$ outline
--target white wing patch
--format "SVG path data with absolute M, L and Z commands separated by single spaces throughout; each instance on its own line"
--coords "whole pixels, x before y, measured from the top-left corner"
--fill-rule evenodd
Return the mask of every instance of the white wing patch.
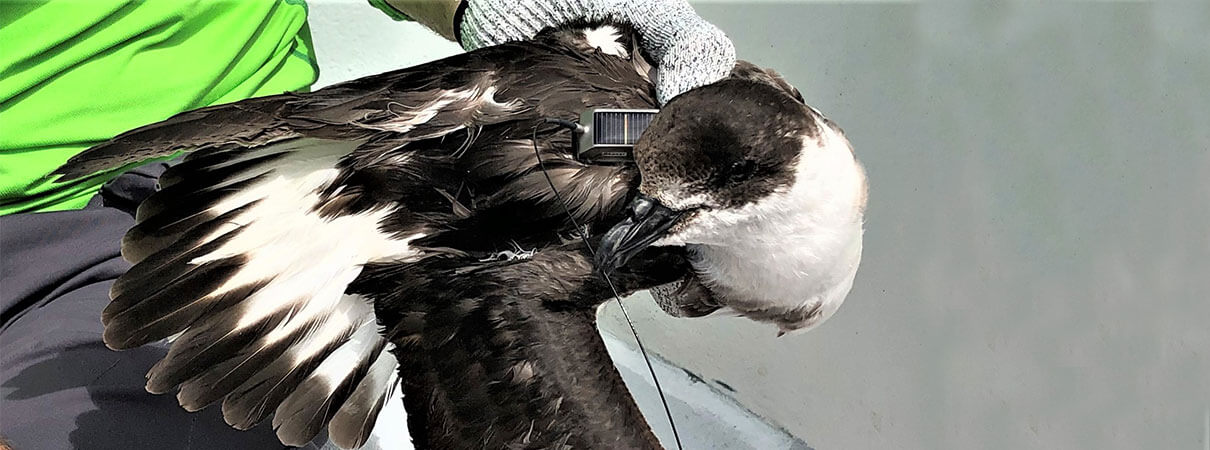
M 396 380 L 394 359 L 385 349 L 370 301 L 344 292 L 368 262 L 409 261 L 420 254 L 408 244 L 426 234 L 422 231 L 384 231 L 382 225 L 400 206 L 391 202 L 377 205 L 355 214 L 320 214 L 324 189 L 339 190 L 340 159 L 355 149 L 360 142 L 313 139 L 296 139 L 249 150 L 236 150 L 185 160 L 173 175 L 182 180 L 212 177 L 214 181 L 186 186 L 186 180 L 167 187 L 139 221 L 154 225 L 124 242 L 124 253 L 139 263 L 113 287 L 114 301 L 106 312 L 106 342 L 117 348 L 129 348 L 170 335 L 178 336 L 166 357 L 148 373 L 148 390 L 159 393 L 179 386 L 178 400 L 187 410 L 196 410 L 222 398 L 224 418 L 236 428 L 249 428 L 271 413 L 282 442 L 302 446 L 332 420 L 341 419 L 341 430 L 331 432 L 333 439 L 352 446 L 363 444 Z M 185 217 L 198 225 L 166 235 L 156 235 L 157 217 Z M 189 198 L 209 199 L 210 204 L 190 204 Z
M 390 260 L 406 260 L 417 255 L 407 244 L 425 234 L 417 232 L 401 239 L 381 231 L 378 225 L 396 208 L 393 204 L 358 214 L 334 217 L 323 217 L 315 211 L 320 202 L 319 191 L 333 182 L 339 171 L 334 167 L 339 155 L 331 154 L 299 161 L 289 161 L 275 169 L 278 175 L 216 205 L 213 213 L 221 214 L 256 201 L 255 205 L 230 219 L 227 225 L 212 233 L 207 241 L 239 228 L 238 234 L 214 251 L 191 260 L 188 264 L 199 265 L 242 255 L 248 260 L 235 275 L 208 295 L 216 297 L 262 280 L 273 280 L 249 299 L 251 308 L 241 320 L 240 326 L 256 323 L 281 305 L 282 300 L 311 296 L 306 308 L 321 311 L 331 308 L 365 263 Z M 307 170 L 317 165 L 324 168 Z

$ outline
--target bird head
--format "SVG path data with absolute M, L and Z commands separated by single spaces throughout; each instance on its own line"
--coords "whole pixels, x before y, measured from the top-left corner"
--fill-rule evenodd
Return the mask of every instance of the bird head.
M 833 313 L 847 294 L 860 257 L 862 225 L 866 196 L 866 177 L 841 129 L 804 102 L 796 90 L 775 74 L 742 62 L 729 78 L 676 96 L 658 113 L 633 150 L 641 178 L 639 192 L 628 208 L 628 216 L 604 235 L 597 258 L 598 269 L 607 274 L 648 246 L 687 246 L 695 270 L 709 288 L 722 296 L 723 305 L 751 318 L 776 323 L 784 332 L 814 327 Z

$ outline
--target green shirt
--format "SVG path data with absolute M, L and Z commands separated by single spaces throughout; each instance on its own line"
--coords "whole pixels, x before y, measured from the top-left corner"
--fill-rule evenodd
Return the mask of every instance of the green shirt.
M 36 2 L 0 0 L 0 214 L 82 208 L 103 183 L 117 175 L 117 170 L 65 183 L 52 182 L 47 175 L 76 153 L 124 131 L 198 107 L 308 88 L 319 75 L 306 22 L 307 8 L 303 0 L 260 0 L 238 1 L 202 0 L 156 0 L 134 1 L 98 0 L 55 0 Z

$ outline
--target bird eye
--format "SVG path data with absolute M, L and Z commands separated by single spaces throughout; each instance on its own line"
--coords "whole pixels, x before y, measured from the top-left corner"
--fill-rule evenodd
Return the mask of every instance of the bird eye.
M 744 181 L 752 177 L 756 171 L 757 167 L 756 161 L 749 159 L 744 159 L 733 163 L 727 172 L 729 181 L 734 182 Z

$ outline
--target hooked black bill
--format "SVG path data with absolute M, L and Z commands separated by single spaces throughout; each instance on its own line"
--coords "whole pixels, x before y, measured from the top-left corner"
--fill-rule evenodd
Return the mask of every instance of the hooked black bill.
M 683 213 L 671 209 L 661 204 L 656 200 L 640 194 L 628 206 L 629 217 L 606 232 L 596 253 L 596 265 L 598 270 L 607 275 L 623 265 L 637 254 L 665 235 L 667 231 L 681 219 Z

